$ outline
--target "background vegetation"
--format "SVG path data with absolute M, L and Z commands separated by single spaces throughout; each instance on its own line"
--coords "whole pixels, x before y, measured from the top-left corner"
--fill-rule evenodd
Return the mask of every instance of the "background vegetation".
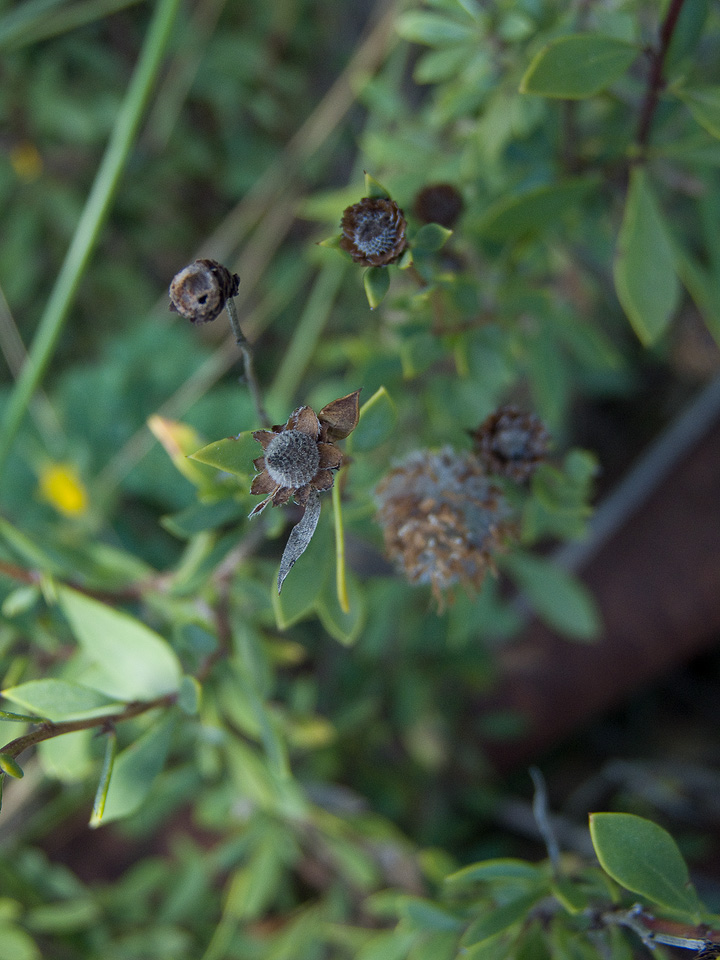
M 606 488 L 624 457 L 691 392 L 691 376 L 706 376 L 720 328 L 717 165 L 720 161 L 720 24 L 717 7 L 701 0 L 583 2 L 447 0 L 366 5 L 315 0 L 199 1 L 27 0 L 0 6 L 0 340 L 10 374 L 2 391 L 0 569 L 5 798 L 0 819 L 0 958 L 274 958 L 632 957 L 653 934 L 698 950 L 712 937 L 717 896 L 710 877 L 698 901 L 679 850 L 659 826 L 682 787 L 659 777 L 659 794 L 613 778 L 602 805 L 625 813 L 597 815 L 588 835 L 582 798 L 572 810 L 584 838 L 555 844 L 542 777 L 535 773 L 536 827 L 509 827 L 515 797 L 531 797 L 531 782 L 494 775 L 485 748 L 522 735 L 520 719 L 502 706 L 480 710 L 493 686 L 496 653 L 524 627 L 529 609 L 570 642 L 602 642 L 602 625 L 589 593 L 548 556 L 554 543 L 584 536 L 595 482 Z M 504 483 L 515 532 L 479 592 L 458 589 L 440 611 L 427 587 L 410 587 L 385 560 L 372 491 L 397 460 L 415 449 L 470 449 L 469 431 L 507 401 L 540 415 L 555 442 L 530 488 Z M 284 506 L 250 522 L 253 444 L 247 433 L 262 427 L 225 319 L 197 328 L 168 311 L 167 284 L 195 256 L 213 257 L 240 274 L 237 306 L 271 423 L 283 423 L 301 403 L 316 409 L 361 387 L 362 417 L 311 544 L 277 597 L 275 582 L 281 550 L 301 511 Z M 414 266 L 381 268 L 369 291 L 383 301 L 370 311 L 361 268 L 318 243 L 338 231 L 342 211 L 368 193 L 367 170 L 406 214 Z M 428 241 L 416 195 L 437 182 L 452 184 L 464 208 L 445 244 Z M 638 409 L 653 386 L 651 419 L 589 452 L 597 410 Z M 691 830 L 682 850 L 700 860 L 713 849 L 708 836 Z M 337 522 L 342 513 L 347 559 L 337 564 Z M 593 771 L 588 746 L 578 761 L 579 779 Z M 702 344 L 687 360 L 689 328 Z

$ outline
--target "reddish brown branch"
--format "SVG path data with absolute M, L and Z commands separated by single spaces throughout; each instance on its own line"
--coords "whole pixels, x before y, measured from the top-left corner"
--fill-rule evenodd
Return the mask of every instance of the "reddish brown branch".
M 111 727 L 118 723 L 131 719 L 153 709 L 169 707 L 175 704 L 177 699 L 177 694 L 168 694 L 151 701 L 140 701 L 128 704 L 124 710 L 114 714 L 109 714 L 80 720 L 59 722 L 45 721 L 40 722 L 37 729 L 10 742 L 0 749 L 0 753 L 16 758 L 20 753 L 39 742 L 57 737 L 66 734 L 96 727 Z
M 667 14 L 661 28 L 658 47 L 651 53 L 651 63 L 646 94 L 641 110 L 636 137 L 636 142 L 641 156 L 644 156 L 649 140 L 652 125 L 660 94 L 665 82 L 663 72 L 667 52 L 682 8 L 685 0 L 671 0 Z

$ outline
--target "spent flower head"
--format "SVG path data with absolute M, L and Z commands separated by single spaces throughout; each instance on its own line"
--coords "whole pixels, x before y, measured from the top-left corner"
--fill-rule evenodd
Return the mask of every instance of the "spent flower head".
M 549 433 L 542 422 L 535 414 L 523 412 L 512 406 L 502 406 L 471 432 L 474 452 L 489 474 L 506 477 L 521 483 L 529 480 L 539 465 L 546 457 L 550 439 Z
M 306 506 L 312 492 L 322 492 L 333 487 L 334 474 L 342 464 L 343 456 L 334 442 L 349 435 L 356 428 L 359 418 L 359 390 L 328 404 L 317 414 L 308 406 L 301 406 L 292 413 L 286 424 L 273 426 L 270 430 L 257 430 L 252 435 L 263 447 L 263 455 L 253 461 L 258 472 L 252 483 L 250 492 L 254 495 L 264 495 L 265 499 L 252 510 L 250 517 L 257 516 L 270 502 L 274 507 L 286 503 L 292 498 L 301 506 Z
M 228 301 L 238 293 L 239 279 L 238 274 L 233 274 L 223 265 L 212 259 L 198 259 L 184 268 L 175 275 L 169 287 L 170 309 L 196 324 L 208 323 L 216 319 L 224 309 Z
M 342 233 L 339 246 L 352 256 L 353 261 L 365 266 L 385 266 L 396 262 L 408 245 L 406 234 L 406 222 L 402 211 L 393 200 L 380 197 L 367 197 L 344 210 L 341 223 Z
M 381 481 L 375 492 L 379 522 L 382 528 L 387 552 L 412 584 L 429 584 L 438 602 L 442 606 L 442 591 L 459 583 L 479 589 L 507 526 L 506 521 L 509 511 L 500 490 L 490 482 L 475 457 L 458 453 L 448 446 L 436 452 L 422 450 L 410 454 Z

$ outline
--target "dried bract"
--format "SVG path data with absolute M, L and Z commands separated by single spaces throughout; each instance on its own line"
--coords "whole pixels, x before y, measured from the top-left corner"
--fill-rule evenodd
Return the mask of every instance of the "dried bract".
M 420 451 L 411 454 L 381 481 L 375 493 L 378 509 L 378 519 L 383 531 L 387 552 L 413 584 L 430 584 L 437 600 L 442 606 L 442 591 L 459 583 L 479 589 L 506 527 L 507 507 L 500 492 L 487 478 L 477 460 L 470 455 L 458 454 L 448 446 L 438 452 Z
M 359 202 L 345 209 L 341 221 L 342 235 L 339 246 L 351 255 L 353 261 L 366 266 L 383 266 L 396 262 L 408 245 L 406 234 L 406 222 L 402 211 L 394 201 L 382 198 L 364 198 Z
M 282 505 L 292 498 L 302 506 L 306 506 L 311 493 L 329 490 L 334 483 L 334 473 L 342 465 L 342 454 L 335 444 L 336 440 L 346 437 L 357 425 L 359 418 L 359 390 L 325 406 L 317 415 L 309 406 L 298 407 L 291 415 L 286 424 L 273 426 L 270 430 L 257 430 L 252 435 L 262 446 L 264 454 L 253 462 L 259 472 L 253 481 L 250 492 L 254 495 L 264 495 L 265 499 L 252 510 L 250 517 L 257 516 L 270 502 L 274 506 Z
M 416 195 L 413 206 L 416 217 L 423 223 L 436 223 L 448 229 L 452 229 L 463 211 L 464 205 L 462 197 L 456 188 L 450 184 L 441 183 L 427 186 Z
M 239 278 L 237 274 L 231 274 L 229 270 L 215 260 L 207 259 L 199 259 L 184 268 L 174 276 L 169 288 L 170 309 L 196 324 L 201 324 L 213 321 L 219 316 L 229 299 L 237 294 L 239 286 Z
M 513 406 L 503 406 L 491 415 L 471 433 L 474 452 L 489 474 L 507 477 L 518 482 L 526 482 L 546 457 L 550 436 L 542 421 L 535 414 L 523 412 Z

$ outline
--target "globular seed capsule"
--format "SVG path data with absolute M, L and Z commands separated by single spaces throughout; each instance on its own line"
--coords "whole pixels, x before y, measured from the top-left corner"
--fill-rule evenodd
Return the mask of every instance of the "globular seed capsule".
M 232 273 L 220 263 L 211 259 L 198 259 L 178 272 L 174 277 L 169 287 L 170 309 L 196 324 L 209 323 L 219 316 L 229 299 L 237 294 L 239 285 L 239 276 Z

